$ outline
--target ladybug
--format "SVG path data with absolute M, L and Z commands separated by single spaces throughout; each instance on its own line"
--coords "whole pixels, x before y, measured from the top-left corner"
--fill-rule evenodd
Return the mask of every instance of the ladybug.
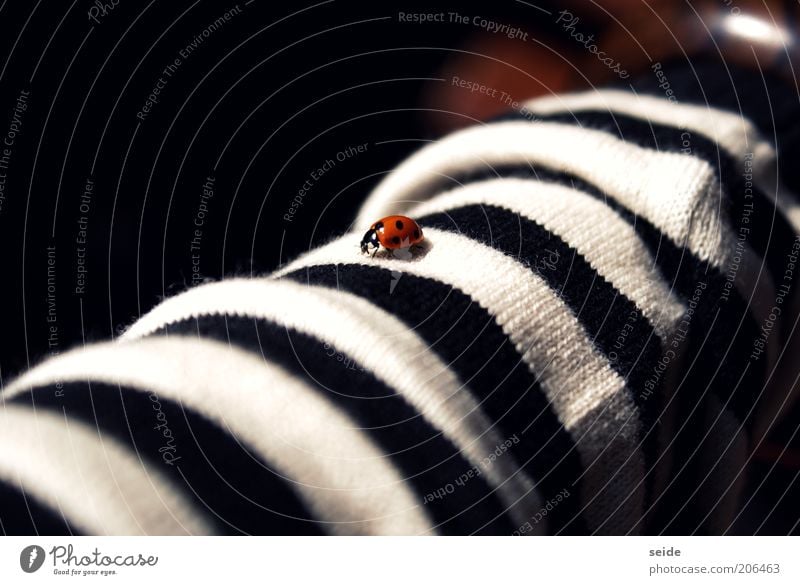
M 381 246 L 391 250 L 409 248 L 421 242 L 424 238 L 421 228 L 416 221 L 405 216 L 397 215 L 391 215 L 383 218 L 373 224 L 361 240 L 361 253 L 369 253 L 370 247 L 374 248 L 373 255 Z

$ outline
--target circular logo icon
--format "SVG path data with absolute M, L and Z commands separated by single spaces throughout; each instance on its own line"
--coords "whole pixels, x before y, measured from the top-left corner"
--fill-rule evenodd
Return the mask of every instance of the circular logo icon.
M 45 560 L 45 552 L 43 548 L 37 545 L 30 545 L 23 549 L 20 555 L 20 565 L 22 570 L 27 573 L 33 573 L 41 568 Z

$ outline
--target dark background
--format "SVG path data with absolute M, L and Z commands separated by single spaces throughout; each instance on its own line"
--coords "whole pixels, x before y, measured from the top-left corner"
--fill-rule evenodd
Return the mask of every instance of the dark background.
M 553 18 L 517 2 L 455 7 L 430 3 L 280 2 L 261 0 L 238 4 L 243 11 L 205 39 L 169 79 L 144 122 L 136 117 L 163 70 L 188 43 L 236 3 L 204 1 L 137 2 L 122 0 L 95 23 L 86 16 L 93 3 L 7 1 L 0 12 L 0 131 L 4 136 L 20 91 L 29 90 L 28 106 L 14 144 L 0 219 L 2 269 L 0 366 L 4 380 L 50 353 L 87 341 L 111 337 L 164 297 L 192 284 L 192 253 L 203 277 L 266 271 L 347 229 L 369 188 L 413 149 L 442 133 L 424 112 L 429 85 L 441 84 L 448 57 L 481 31 L 469 25 L 400 23 L 397 12 L 453 10 L 547 29 Z M 313 183 L 291 223 L 282 219 L 292 199 L 314 170 L 352 145 L 367 144 L 366 151 L 339 163 Z M 215 177 L 215 194 L 208 204 L 199 252 L 189 250 L 206 177 Z M 78 220 L 87 217 L 85 287 L 77 294 Z M 48 246 L 55 246 L 55 296 L 48 301 Z M 81 198 L 88 178 L 95 184 L 87 214 L 81 212 Z M 56 326 L 55 344 L 49 327 Z
M 263 273 L 349 229 L 361 201 L 386 172 L 421 145 L 498 108 L 476 108 L 473 98 L 448 88 L 454 74 L 508 90 L 518 100 L 587 83 L 574 49 L 559 33 L 553 14 L 561 8 L 548 0 L 471 3 L 397 2 L 238 2 L 242 12 L 207 37 L 170 77 L 145 121 L 136 117 L 163 71 L 195 37 L 237 3 L 213 1 L 120 1 L 94 22 L 87 17 L 94 1 L 4 0 L 0 4 L 0 141 L 7 133 L 20 92 L 31 92 L 10 157 L 0 218 L 0 384 L 48 356 L 90 341 L 111 338 L 163 298 L 193 285 L 193 262 L 202 278 L 217 279 L 225 275 Z M 763 531 L 785 533 L 797 520 L 797 448 L 787 454 L 763 454 L 756 459 L 756 479 L 769 478 L 742 518 L 741 532 L 750 531 L 768 517 Z M 397 12 L 456 12 L 523 27 L 533 40 L 523 45 L 464 23 L 400 23 Z M 204 182 L 214 176 L 214 193 L 203 219 L 199 251 L 191 248 Z M 313 182 L 291 222 L 283 219 L 294 197 L 307 180 Z M 602 20 L 587 7 L 580 26 L 585 33 L 602 28 Z M 796 432 L 795 423 L 778 428 L 773 446 L 783 447 Z M 79 248 L 85 248 L 85 287 L 77 292 Z M 339 162 L 337 154 L 364 144 L 365 151 Z M 88 179 L 94 186 L 88 208 L 80 206 Z M 336 163 L 316 181 L 310 176 L 329 159 Z M 619 49 L 632 70 L 640 56 Z M 85 217 L 86 244 L 78 243 L 80 217 Z M 48 249 L 54 249 L 52 279 L 48 284 Z M 556 51 L 526 52 L 538 42 Z M 525 67 L 536 75 L 523 75 L 514 67 Z

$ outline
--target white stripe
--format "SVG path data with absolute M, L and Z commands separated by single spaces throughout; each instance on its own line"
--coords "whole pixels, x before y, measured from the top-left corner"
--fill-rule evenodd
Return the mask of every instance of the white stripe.
M 547 96 L 530 100 L 525 103 L 524 107 L 535 114 L 543 115 L 591 110 L 602 110 L 624 114 L 647 121 L 696 132 L 718 143 L 720 147 L 739 158 L 746 152 L 751 151 L 760 140 L 758 131 L 750 121 L 739 115 L 707 106 L 677 103 L 657 97 L 620 90 L 601 90 L 554 96 Z M 686 137 L 691 143 L 691 136 Z
M 62 414 L 4 403 L 0 420 L 0 478 L 15 486 L 64 517 L 73 527 L 82 532 L 103 535 L 157 535 L 212 534 L 212 528 L 191 505 L 160 472 L 140 460 L 124 446 L 108 436 L 98 437 L 97 431 L 77 420 L 69 420 Z
M 469 391 L 416 333 L 394 316 L 355 295 L 320 287 L 313 287 L 288 281 L 233 279 L 196 288 L 162 303 L 132 326 L 123 339 L 129 340 L 148 334 L 167 324 L 206 314 L 236 315 L 266 319 L 311 335 L 343 352 L 399 393 L 423 416 L 449 439 L 473 465 L 479 466 L 490 485 L 498 489 L 498 495 L 514 520 L 522 524 L 540 509 L 541 503 L 530 478 L 520 471 L 509 454 L 490 462 L 486 457 L 507 439 L 497 432 Z
M 412 261 L 401 261 L 381 255 L 371 258 L 360 254 L 357 238 L 347 236 L 308 253 L 278 272 L 278 276 L 305 266 L 329 263 L 361 264 L 401 271 L 441 281 L 460 289 L 489 311 L 512 341 L 538 379 L 563 424 L 576 440 L 585 466 L 589 471 L 586 485 L 591 486 L 587 499 L 608 480 L 610 486 L 587 512 L 589 522 L 598 525 L 607 518 L 601 515 L 609 506 L 608 499 L 627 496 L 631 476 L 642 477 L 643 461 L 638 445 L 638 419 L 635 408 L 622 380 L 592 345 L 578 320 L 548 286 L 530 270 L 510 257 L 461 235 L 429 228 L 425 231 L 429 246 L 427 254 Z M 634 518 L 641 510 L 641 499 L 633 496 L 623 507 L 622 513 Z M 629 423 L 621 428 L 621 420 Z
M 718 267 L 726 265 L 735 241 L 733 234 L 719 216 L 719 198 L 721 194 L 713 169 L 707 163 L 689 156 L 646 149 L 625 142 L 605 132 L 579 128 L 570 125 L 523 121 L 511 121 L 463 130 L 423 148 L 400 165 L 377 186 L 361 209 L 356 222 L 359 229 L 386 215 L 405 212 L 422 196 L 431 197 L 430 190 L 442 184 L 443 179 L 468 171 L 487 169 L 506 164 L 542 164 L 553 169 L 572 173 L 596 185 L 604 192 L 651 222 L 679 246 L 686 245 L 698 256 Z
M 537 98 L 524 103 L 524 107 L 535 114 L 569 113 L 590 110 L 602 110 L 619 113 L 686 131 L 687 148 L 691 149 L 691 133 L 694 132 L 716 142 L 737 164 L 737 172 L 742 173 L 746 171 L 745 155 L 753 153 L 752 170 L 755 183 L 786 217 L 796 232 L 800 232 L 800 205 L 796 204 L 797 198 L 779 181 L 776 164 L 777 158 L 774 148 L 762 138 L 760 133 L 752 123 L 741 115 L 705 106 L 679 103 L 655 97 L 617 90 L 594 91 Z
M 642 148 L 622 141 L 605 132 L 579 128 L 562 124 L 523 121 L 499 123 L 463 130 L 422 149 L 408 159 L 378 185 L 362 208 L 356 225 L 373 223 L 375 219 L 391 213 L 407 213 L 420 196 L 431 197 L 437 194 L 434 188 L 446 178 L 469 170 L 473 171 L 505 164 L 544 164 L 550 168 L 573 173 L 589 181 L 636 213 L 646 218 L 680 247 L 684 246 L 725 274 L 737 252 L 737 240 L 729 225 L 719 215 L 721 190 L 714 171 L 709 164 L 694 157 Z M 762 267 L 761 260 L 748 245 L 744 245 L 741 262 L 735 273 L 734 286 L 750 305 L 758 322 L 768 317 L 775 295 L 772 280 Z M 768 348 L 768 358 L 773 364 L 776 355 L 774 347 Z
M 528 218 L 562 239 L 584 257 L 590 265 L 619 291 L 633 301 L 652 325 L 662 340 L 667 340 L 686 309 L 666 285 L 654 266 L 652 257 L 631 226 L 609 207 L 596 199 L 579 191 L 555 184 L 523 179 L 492 179 L 452 190 L 411 210 L 414 217 L 437 212 L 443 212 L 466 205 L 477 204 L 498 206 Z
M 736 163 L 739 174 L 746 171 L 745 155 L 752 154 L 752 170 L 754 181 L 787 219 L 796 231 L 800 230 L 800 207 L 795 203 L 795 199 L 777 179 L 775 150 L 761 138 L 760 133 L 750 121 L 740 115 L 704 106 L 674 103 L 664 99 L 617 90 L 602 90 L 593 92 L 539 98 L 526 102 L 525 107 L 534 113 L 545 114 L 591 110 L 603 110 L 625 114 L 631 117 L 689 131 L 686 138 L 691 149 L 691 132 L 696 133 L 714 141 Z M 736 274 L 736 288 L 746 301 L 757 323 L 764 324 L 769 318 L 776 294 L 774 283 L 760 257 L 747 245 L 743 254 L 742 263 Z M 779 345 L 773 338 L 766 346 L 767 371 L 771 370 L 776 361 Z M 726 262 L 720 266 L 726 271 Z M 800 300 L 800 295 L 794 293 L 795 298 Z
M 305 384 L 276 366 L 254 357 L 251 353 L 220 343 L 188 337 L 150 339 L 129 343 L 107 343 L 68 353 L 45 362 L 16 381 L 6 391 L 10 395 L 58 380 L 62 382 L 92 380 L 149 391 L 179 402 L 205 416 L 250 446 L 263 458 L 292 480 L 295 488 L 317 518 L 328 524 L 324 528 L 336 534 L 418 534 L 432 532 L 432 526 L 422 506 L 386 456 L 354 422 Z

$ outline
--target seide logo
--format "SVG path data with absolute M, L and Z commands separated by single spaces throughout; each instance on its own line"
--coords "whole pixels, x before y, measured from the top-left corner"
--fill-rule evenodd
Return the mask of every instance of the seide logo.
M 23 571 L 27 573 L 33 573 L 41 568 L 45 560 L 46 555 L 44 549 L 37 545 L 31 545 L 24 548 L 20 554 L 20 566 Z

